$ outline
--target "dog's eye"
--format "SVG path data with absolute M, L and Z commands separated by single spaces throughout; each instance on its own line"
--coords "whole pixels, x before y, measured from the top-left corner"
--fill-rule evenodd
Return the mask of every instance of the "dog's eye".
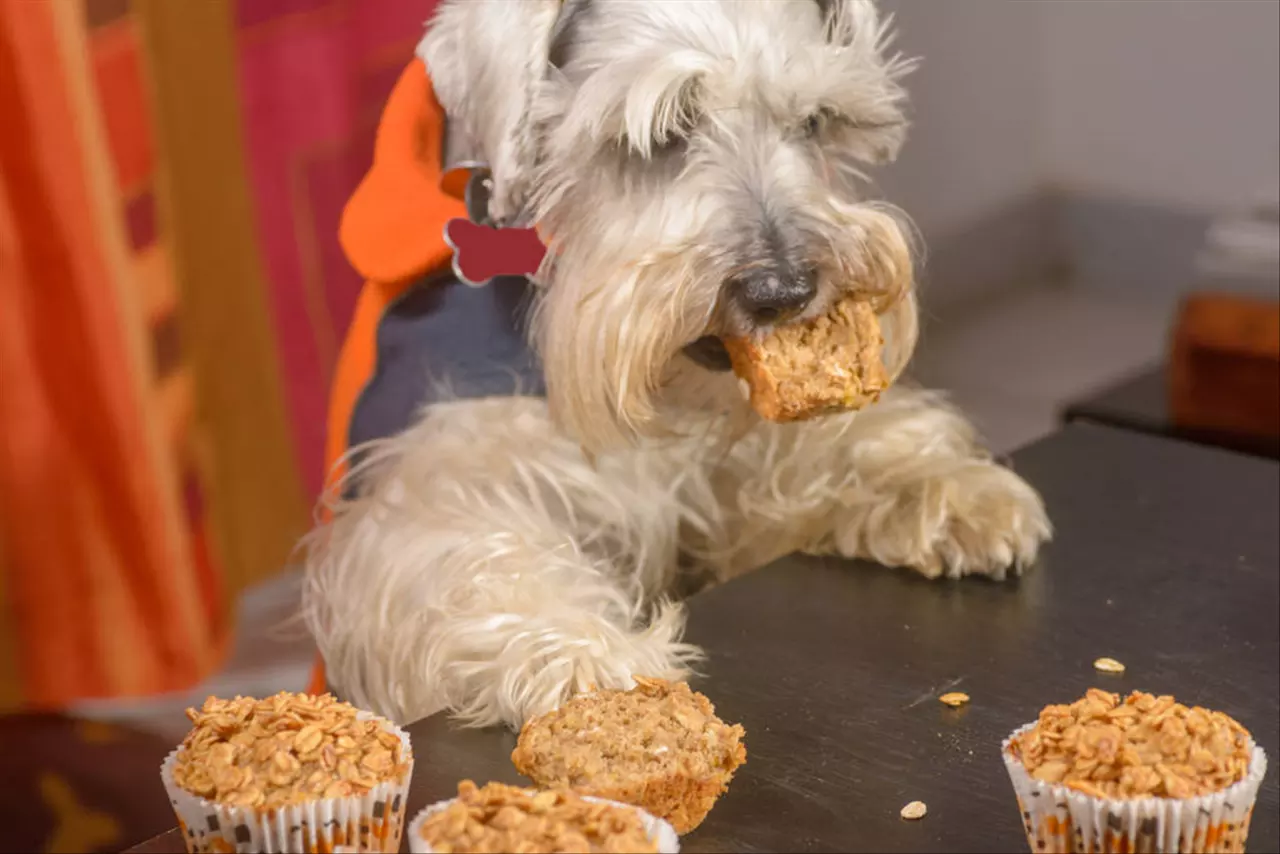
M 801 129 L 804 136 L 808 138 L 813 138 L 819 135 L 827 126 L 838 118 L 837 114 L 828 108 L 823 107 L 808 115 L 802 124 Z
M 653 151 L 656 153 L 666 154 L 681 151 L 687 144 L 687 139 L 684 135 L 672 133 L 665 136 L 656 138 L 653 144 Z
M 664 137 L 658 137 L 651 140 L 646 148 L 632 144 L 626 138 L 622 142 L 623 147 L 634 156 L 649 161 L 666 158 L 680 154 L 688 147 L 688 141 L 686 137 L 676 134 L 670 134 Z

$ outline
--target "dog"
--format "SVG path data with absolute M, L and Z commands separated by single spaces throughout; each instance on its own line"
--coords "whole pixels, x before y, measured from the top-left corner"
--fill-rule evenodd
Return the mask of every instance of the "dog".
M 519 725 L 583 690 L 632 687 L 634 674 L 679 680 L 696 668 L 700 650 L 682 641 L 682 595 L 796 552 L 860 558 L 938 578 L 980 575 L 1000 580 L 1031 565 L 1052 529 L 1038 492 L 982 448 L 972 426 L 938 394 L 914 387 L 902 375 L 916 343 L 915 240 L 906 215 L 871 195 L 866 171 L 895 157 L 907 132 L 905 77 L 915 63 L 892 51 L 892 23 L 866 0 L 443 0 L 418 49 L 452 132 L 464 134 L 488 168 L 484 209 L 494 225 L 535 227 L 547 246 L 523 320 L 544 381 L 539 390 L 433 399 L 400 431 L 363 442 L 327 507 L 327 516 L 304 540 L 304 612 L 335 689 L 358 705 L 405 723 L 445 709 L 467 726 Z M 892 389 L 864 410 L 787 425 L 756 418 L 730 369 L 721 340 L 812 318 L 852 289 L 878 300 Z

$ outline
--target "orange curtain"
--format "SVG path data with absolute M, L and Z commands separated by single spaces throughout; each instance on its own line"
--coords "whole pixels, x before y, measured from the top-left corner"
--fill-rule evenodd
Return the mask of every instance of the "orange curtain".
M 245 185 L 236 145 L 207 163 L 229 187 L 204 204 L 212 213 L 183 217 L 176 196 L 189 188 L 190 159 L 174 165 L 163 157 L 173 118 L 153 104 L 140 17 L 124 0 L 0 0 L 0 530 L 0 708 L 56 708 L 80 699 L 148 694 L 189 687 L 215 669 L 226 647 L 234 598 L 243 585 L 281 568 L 306 519 L 303 491 L 289 445 L 247 202 L 237 208 L 234 188 Z M 204 8 L 223 29 L 202 35 L 223 57 L 223 74 L 204 82 L 203 94 L 230 134 L 235 134 L 234 40 L 224 3 L 171 4 Z M 230 278 L 209 285 L 209 273 L 187 275 L 199 264 Z M 213 242 L 201 239 L 204 229 L 222 229 Z M 222 249 L 235 255 L 227 261 L 208 256 Z
M 340 210 L 369 165 L 378 115 L 436 2 L 427 0 L 0 0 L 0 709 L 64 706 L 81 699 L 139 695 L 190 687 L 211 674 L 227 649 L 237 597 L 245 587 L 285 568 L 324 476 L 325 411 L 337 348 L 350 321 L 361 280 L 344 258 L 335 239 Z
M 179 499 L 183 477 L 165 429 L 182 427 L 181 390 L 164 383 L 146 337 L 165 323 L 165 270 L 138 268 L 164 259 L 140 257 L 152 246 L 129 247 L 126 236 L 127 210 L 146 175 L 145 127 L 133 138 L 112 138 L 99 110 L 82 23 L 71 4 L 3 0 L 0 34 L 0 240 L 0 525 L 0 548 L 4 557 L 5 640 L 0 651 L 19 680 L 6 688 L 33 706 L 59 705 L 74 698 L 167 690 L 210 668 L 226 621 L 207 556 L 199 550 L 199 519 L 187 519 Z

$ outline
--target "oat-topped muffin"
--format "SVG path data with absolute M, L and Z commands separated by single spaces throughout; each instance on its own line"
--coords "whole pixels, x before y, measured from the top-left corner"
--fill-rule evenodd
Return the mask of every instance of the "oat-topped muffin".
M 512 760 L 518 770 L 545 789 L 568 787 L 582 793 L 632 804 L 670 822 L 681 835 L 697 827 L 726 788 L 736 769 L 745 762 L 744 731 L 740 725 L 729 726 L 717 717 L 713 706 L 704 695 L 692 691 L 687 684 L 636 677 L 637 687 L 630 691 L 601 691 L 575 696 L 556 711 L 529 721 L 522 729 Z
M 457 799 L 428 811 L 413 827 L 410 847 L 440 854 L 481 854 L 485 852 L 520 852 L 524 854 L 553 854 L 557 852 L 659 852 L 658 834 L 646 826 L 645 816 L 633 807 L 586 799 L 570 791 L 539 791 L 494 783 L 479 787 L 469 780 L 459 783 Z
M 1119 695 L 1092 688 L 1085 697 L 1069 705 L 1052 705 L 1043 709 L 1034 728 L 1012 742 L 1013 751 L 1033 778 L 1100 798 L 1189 797 L 1211 794 L 1242 780 L 1247 771 L 1251 744 L 1247 730 L 1224 713 L 1178 704 L 1173 697 L 1134 692 L 1121 702 Z
M 1045 706 L 1036 722 L 1019 729 L 1003 744 L 1005 763 L 1017 792 L 1029 841 L 1035 851 L 1112 850 L 1162 850 L 1173 839 L 1177 851 L 1243 851 L 1256 790 L 1266 768 L 1266 757 L 1239 723 L 1224 713 L 1177 703 L 1173 697 L 1134 692 L 1122 700 L 1118 694 L 1090 688 L 1086 696 L 1070 704 Z M 1182 821 L 1185 816 L 1197 817 L 1192 824 Z
M 387 721 L 326 696 L 282 693 L 266 699 L 238 697 L 229 701 L 210 697 L 200 709 L 187 710 L 194 727 L 162 767 L 162 776 L 187 835 L 190 850 L 215 849 L 219 840 L 258 850 L 319 850 L 337 844 L 363 851 L 397 850 L 412 762 L 407 735 Z
M 282 693 L 263 700 L 239 697 L 233 700 L 208 699 L 200 710 L 190 709 L 187 713 L 194 726 L 181 745 L 174 769 L 175 782 L 188 791 L 214 801 L 237 805 L 275 807 L 320 797 L 327 798 L 364 794 L 380 782 L 400 778 L 406 770 L 401 742 L 376 719 L 360 720 L 356 707 L 336 701 L 331 695 L 313 696 Z

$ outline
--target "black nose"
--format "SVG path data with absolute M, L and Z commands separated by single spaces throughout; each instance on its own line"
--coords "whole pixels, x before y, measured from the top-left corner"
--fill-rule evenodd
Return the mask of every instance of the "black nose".
M 798 313 L 812 301 L 817 292 L 816 277 L 810 272 L 800 272 L 790 275 L 784 275 L 772 270 L 748 271 L 729 283 L 739 305 L 755 321 L 761 323 L 774 323 Z

